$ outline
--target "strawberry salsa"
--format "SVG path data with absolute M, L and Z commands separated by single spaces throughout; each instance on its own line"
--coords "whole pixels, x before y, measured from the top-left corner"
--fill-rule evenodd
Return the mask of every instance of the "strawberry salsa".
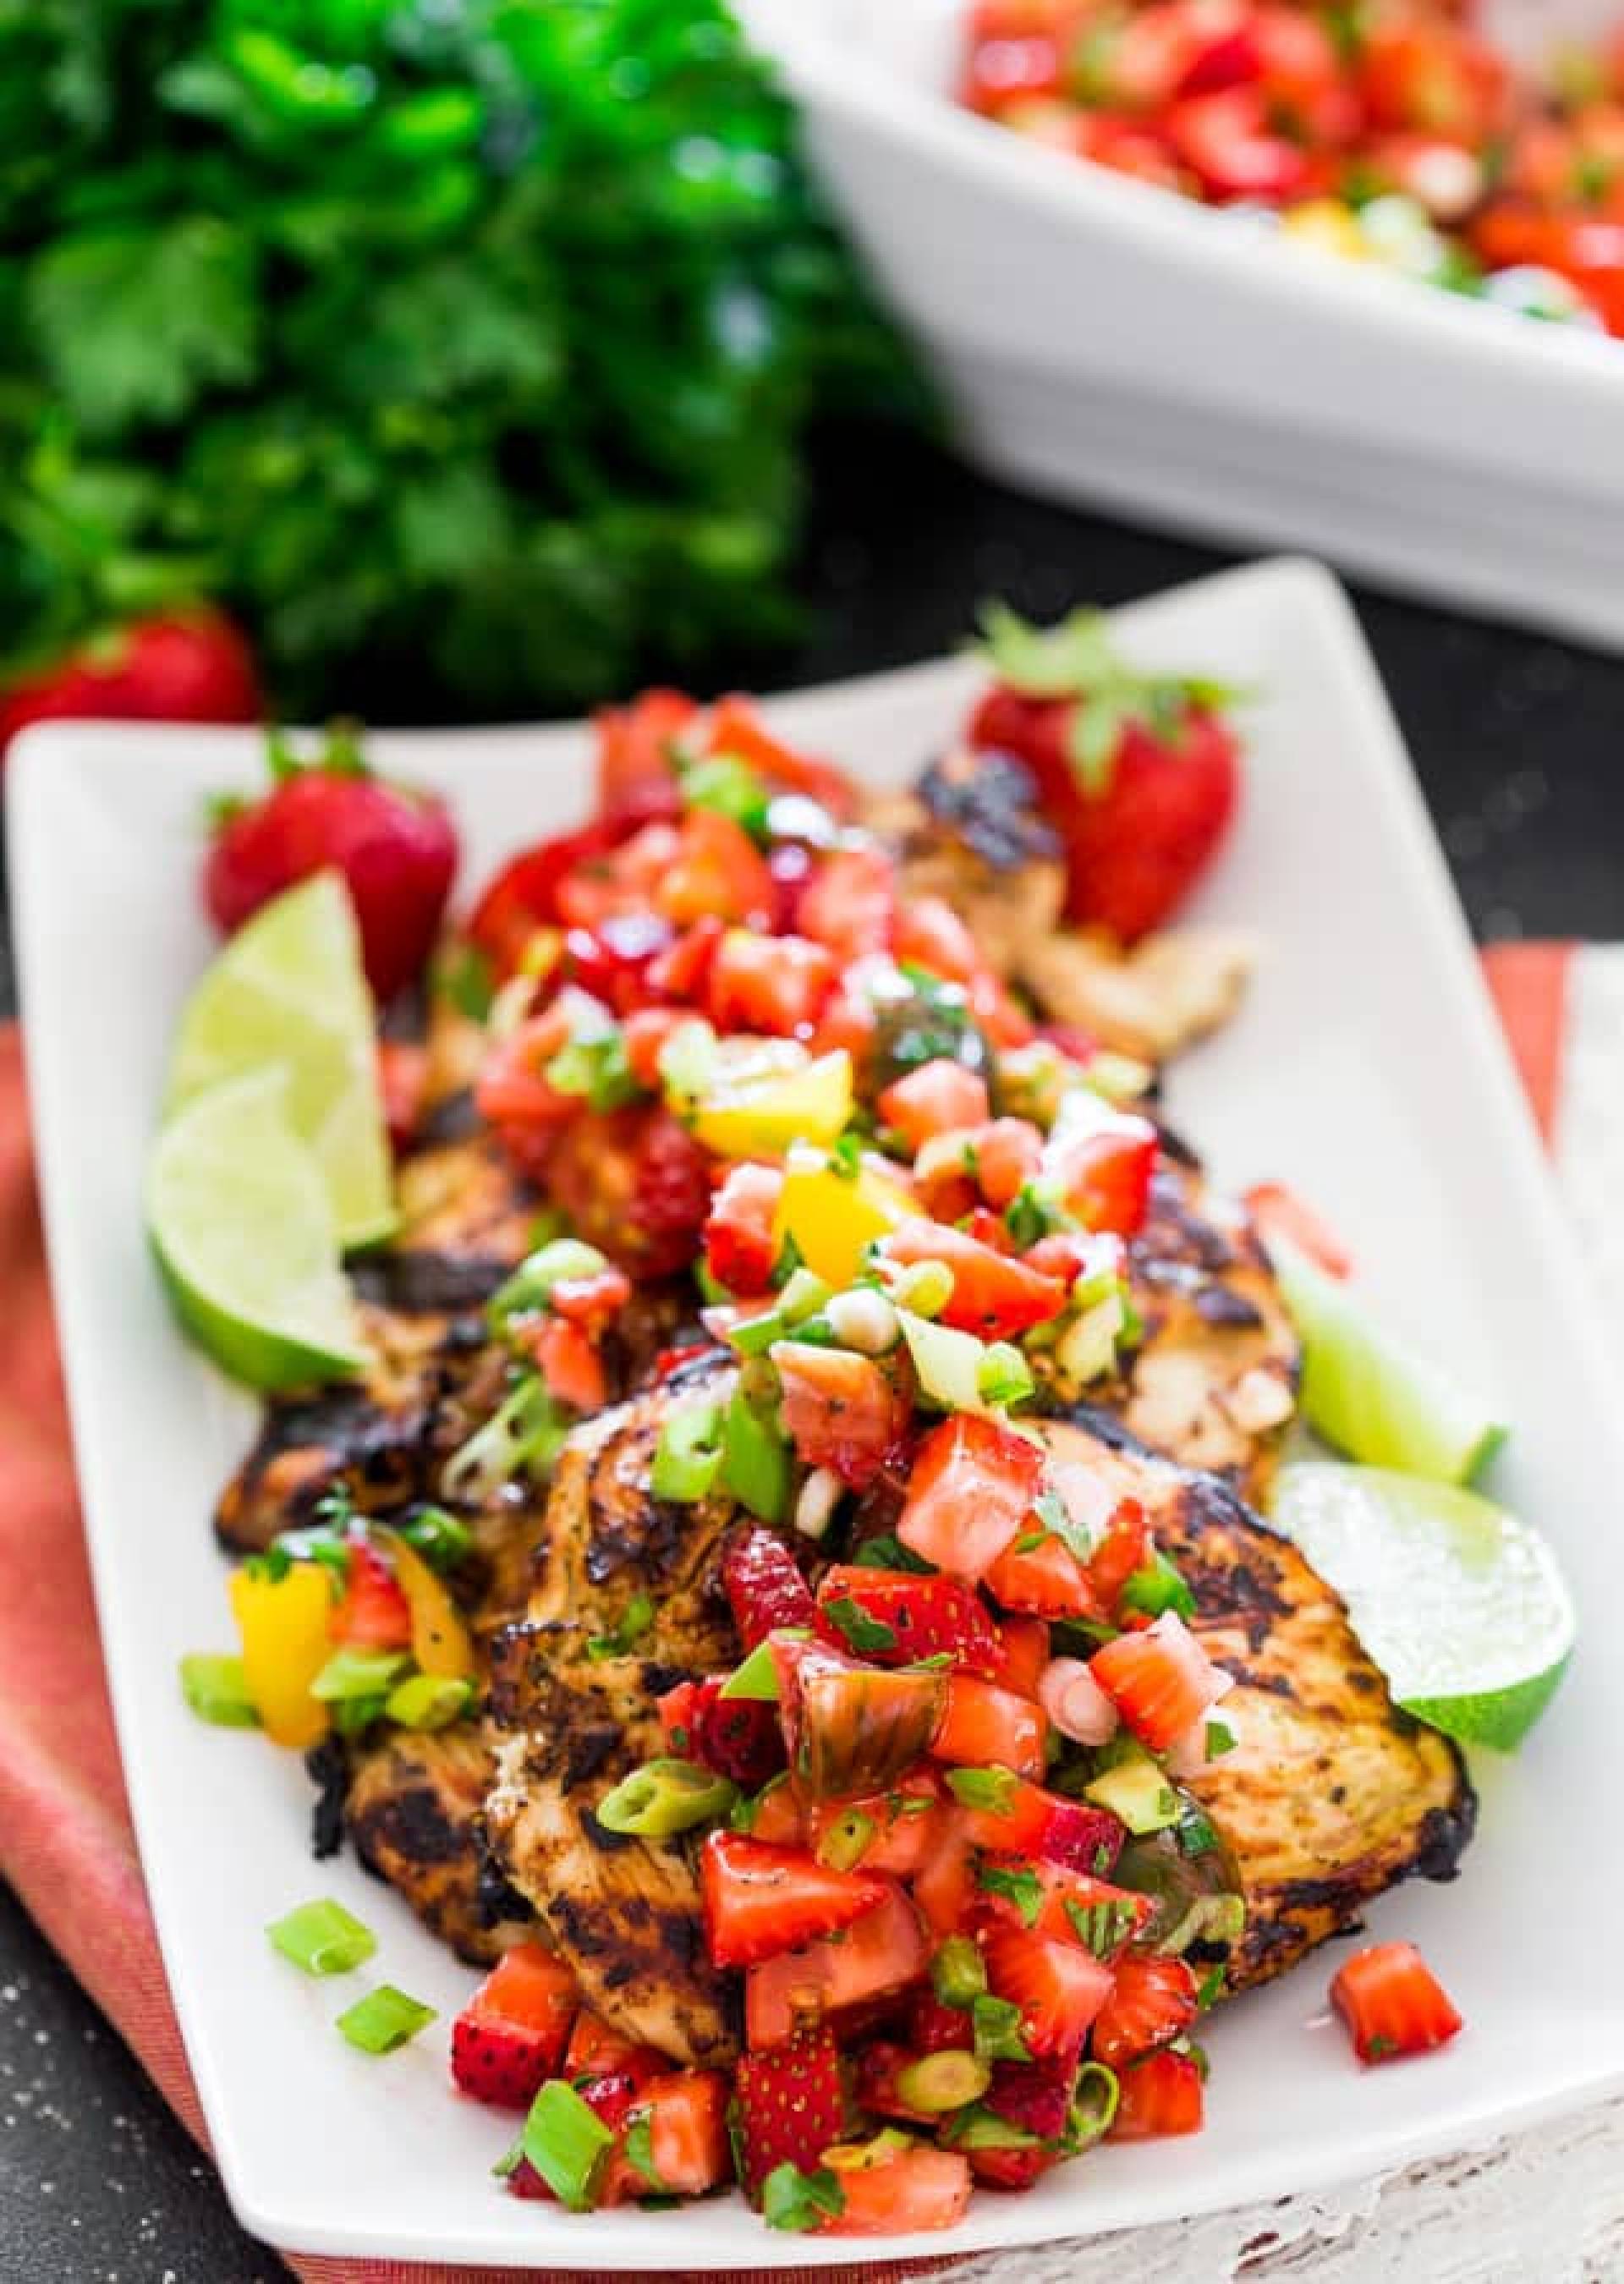
M 1270 219 L 1296 241 L 1542 318 L 1624 333 L 1624 43 L 1564 51 L 1544 75 L 1523 75 L 1470 18 L 1441 0 L 1357 0 L 1356 5 L 1292 5 L 1290 0 L 977 0 L 967 14 L 961 98 L 972 109 L 1030 138 L 1199 200 Z
M 915 891 L 838 771 L 782 744 L 748 702 L 653 692 L 598 718 L 597 815 L 583 829 L 523 850 L 484 889 L 438 985 L 482 1025 L 474 1098 L 483 1124 L 560 1222 L 493 1297 L 486 1324 L 505 1373 L 499 1406 L 443 1468 L 446 1506 L 386 1527 L 337 1499 L 233 1580 L 244 1662 L 191 1661 L 199 1708 L 303 1748 L 385 1722 L 430 1729 L 459 1719 L 478 1699 L 480 1654 L 445 1581 L 469 1542 L 455 1511 L 543 1480 L 570 1429 L 612 1400 L 616 1336 L 645 1289 L 691 1278 L 702 1329 L 656 1367 L 668 1398 L 645 1490 L 676 1519 L 725 1517 L 718 1579 L 738 1636 L 733 1663 L 665 1684 L 656 1703 L 661 1748 L 595 1804 L 606 1843 L 679 1847 L 696 1867 L 703 1947 L 736 1991 L 742 2053 L 728 2069 L 684 2067 L 594 2012 L 563 1960 L 535 1939 L 509 1948 L 453 2025 L 452 2071 L 465 2093 L 523 2118 L 500 2172 L 510 2194 L 585 2209 L 699 2196 L 737 2182 L 772 2227 L 852 2235 L 950 2227 L 976 2187 L 1019 2192 L 1097 2142 L 1189 2134 L 1202 2125 L 1206 2065 L 1198 2034 L 1245 1920 L 1238 1876 L 1192 1785 L 1236 1743 L 1223 1712 L 1231 1678 L 1205 1648 L 1194 1596 L 1137 1505 L 1050 1455 L 1031 1420 L 1108 1388 L 1136 1330 L 1126 1267 L 1162 1146 L 1146 1068 L 1037 1020 L 947 900 Z M 1238 752 L 1215 684 L 1128 674 L 1086 618 L 1043 638 L 1006 617 L 991 632 L 997 684 L 966 727 L 967 749 L 1036 780 L 1064 846 L 1069 911 L 1128 939 L 1159 924 L 1213 854 L 1234 808 Z M 1451 2009 L 1421 1967 L 1345 1967 L 1340 2005 L 1370 2060 L 1442 2041 Z M 380 2019 L 345 2034 L 381 2052 L 418 2026 L 386 1985 Z M 631 1657 L 657 1615 L 643 1595 L 590 1655 Z M 280 844 L 250 848 L 238 859 L 276 869 Z

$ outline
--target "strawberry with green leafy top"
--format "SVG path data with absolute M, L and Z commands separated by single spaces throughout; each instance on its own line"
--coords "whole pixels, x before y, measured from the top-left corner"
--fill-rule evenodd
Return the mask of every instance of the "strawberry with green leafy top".
M 1032 771 L 1047 815 L 1064 838 L 1067 868 L 1067 918 L 1107 928 L 1128 943 L 1160 926 L 1188 895 L 1222 843 L 1236 809 L 1240 784 L 1238 743 L 1222 712 L 1235 693 L 1205 677 L 1137 670 L 1116 650 L 1101 614 L 1080 610 L 1048 630 L 1031 627 L 1002 606 L 985 613 L 982 655 L 996 679 L 973 716 L 969 735 L 975 747 L 1012 755 Z

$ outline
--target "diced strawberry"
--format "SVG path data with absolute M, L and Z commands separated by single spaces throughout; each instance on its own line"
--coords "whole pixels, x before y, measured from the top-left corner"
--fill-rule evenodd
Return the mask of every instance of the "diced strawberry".
M 719 698 L 713 708 L 707 749 L 710 754 L 727 754 L 743 761 L 777 787 L 808 797 L 841 821 L 851 817 L 855 806 L 852 786 L 839 768 L 825 761 L 800 754 L 773 735 L 761 720 L 753 701 L 736 693 Z
M 505 2187 L 508 2194 L 522 2200 L 556 2202 L 552 2191 L 527 2159 L 520 2155 L 516 2164 L 507 2177 Z
M 1129 1577 L 1150 1563 L 1154 1549 L 1152 1533 L 1144 1508 L 1136 1499 L 1126 1498 L 1118 1505 L 1098 1545 L 1093 1548 L 1089 1565 L 1090 1581 L 1102 1608 L 1114 1615 L 1120 1594 Z
M 1370 2064 L 1432 2049 L 1448 2042 L 1462 2028 L 1462 2018 L 1431 1972 L 1416 1946 L 1404 1941 L 1369 1946 L 1346 1959 L 1331 1983 L 1331 2000 L 1347 2025 L 1359 2059 Z
M 881 1879 L 859 1872 L 839 1872 L 798 1850 L 774 1846 L 735 1832 L 712 1831 L 701 1852 L 701 1892 L 707 1945 L 714 1965 L 748 1966 L 847 1928 L 886 1899 L 886 1887 Z
M 770 925 L 775 895 L 767 864 L 747 833 L 732 819 L 713 810 L 690 810 L 682 819 L 676 849 L 651 886 L 655 910 L 680 927 L 712 917 L 762 929 Z
M 967 1834 L 973 1844 L 1065 1865 L 1097 1877 L 1109 1876 L 1125 1840 L 1125 1828 L 1111 1812 L 1049 1791 L 1036 1784 L 1022 1782 L 1007 1788 L 1004 1803 L 999 1809 L 981 1808 L 963 1811 Z
M 724 932 L 724 923 L 717 918 L 701 919 L 678 935 L 669 946 L 652 961 L 644 974 L 645 989 L 686 1011 L 700 1004 L 710 966 Z
M 772 1357 L 782 1388 L 782 1423 L 799 1456 L 810 1467 L 829 1467 L 853 1489 L 863 1490 L 873 1482 L 908 1430 L 910 1407 L 894 1378 L 875 1360 L 848 1350 L 783 1340 L 773 1346 Z
M 835 1565 L 824 1575 L 817 1592 L 817 1625 L 822 1635 L 839 1647 L 853 1649 L 866 1661 L 882 1664 L 902 1664 L 945 1654 L 964 1669 L 992 1677 L 1002 1666 L 999 1639 L 988 1613 L 974 1592 L 961 1581 L 945 1576 L 882 1570 L 860 1565 Z
M 1083 1565 L 1060 1537 L 1048 1532 L 1035 1546 L 1025 1546 L 1018 1537 L 984 1575 L 987 1590 L 1003 1609 L 1055 1618 L 1080 1617 L 1097 1620 L 1103 1615 Z
M 946 981 L 968 984 L 982 971 L 985 964 L 976 940 L 965 922 L 943 897 L 910 896 L 898 907 L 894 950 L 897 960 L 913 964 Z
M 897 1882 L 881 1880 L 885 1901 L 834 1936 L 769 1959 L 748 1970 L 746 1990 L 746 2040 L 753 2051 L 778 2045 L 807 2017 L 832 2013 L 904 1991 L 924 1975 L 927 1956 L 925 1939 L 914 1905 Z
M 1117 1707 L 1125 1723 L 1152 1751 L 1166 1751 L 1225 1693 L 1230 1678 L 1214 1663 L 1176 1612 L 1167 1611 L 1144 1631 L 1122 1634 L 1099 1650 L 1089 1662 L 1089 1672 Z
M 975 1582 L 1019 1532 L 1041 1485 L 1044 1458 L 1039 1447 L 1025 1437 L 977 1415 L 960 1413 L 949 1418 L 925 1437 L 917 1454 L 897 1533 L 903 1544 L 937 1568 Z
M 937 1134 L 961 1128 L 980 1127 L 990 1119 L 990 1107 L 985 1080 L 952 1060 L 937 1058 L 916 1068 L 887 1087 L 878 1098 L 878 1109 L 882 1122 L 900 1133 L 911 1154 Z
M 1116 1887 L 1088 1873 L 1047 1861 L 1032 1862 L 1021 1857 L 988 1851 L 982 1855 L 978 1873 L 977 1917 L 1028 1928 L 1050 1940 L 1081 1945 L 1111 1963 L 1150 1919 L 1154 1905 L 1147 1897 Z M 1027 1883 L 1035 1881 L 1039 1894 L 1035 1912 Z M 1008 1876 L 1008 1885 L 995 1884 L 1000 1872 Z
M 558 2074 L 574 2083 L 583 2079 L 626 2076 L 640 2086 L 666 2072 L 670 2064 L 653 2047 L 633 2041 L 584 2006 L 575 2015 Z
M 904 2234 L 951 2228 L 964 2217 L 972 2180 L 967 2159 L 957 2153 L 916 2144 L 878 2163 L 837 2170 L 844 2201 L 840 2214 L 825 2221 L 822 2233 L 846 2236 Z
M 633 1236 L 618 1248 L 636 1272 L 651 1279 L 687 1267 L 710 1203 L 710 1162 L 705 1151 L 671 1114 L 657 1107 L 641 1110 L 632 1158 L 633 1185 L 625 1216 Z
M 661 1085 L 660 1056 L 673 1032 L 687 1019 L 683 1010 L 666 1006 L 636 1008 L 623 1016 L 622 1037 L 628 1066 L 638 1084 L 650 1093 L 659 1092 Z
M 895 911 L 894 872 L 890 859 L 874 842 L 857 847 L 836 851 L 824 859 L 811 877 L 801 897 L 798 916 L 801 932 L 835 952 L 844 964 L 890 947 Z
M 783 1170 L 745 1162 L 732 1168 L 714 1196 L 702 1232 L 706 1263 L 716 1282 L 731 1293 L 749 1297 L 762 1295 L 769 1290 L 777 1251 L 774 1232 L 774 1220 L 783 1186 Z
M 1122 2141 L 1185 2135 L 1200 2131 L 1204 2115 L 1204 2086 L 1200 2066 L 1191 2054 L 1164 2051 L 1155 2052 L 1124 2070 L 1120 2076 L 1118 2108 L 1106 2139 Z
M 943 1713 L 929 1748 L 933 1758 L 968 1767 L 997 1766 L 1028 1778 L 1041 1778 L 1046 1766 L 1045 1742 L 1049 1727 L 1047 1717 L 1038 1704 L 970 1674 L 956 1672 L 948 1674 Z
M 1008 2124 L 1046 2140 L 1058 2139 L 1065 2131 L 1078 2069 L 1076 2057 L 1069 2053 L 1029 2061 L 1000 2061 L 993 2065 L 991 2083 L 984 2100 L 986 2107 Z
M 973 1913 L 980 1899 L 975 1875 L 975 1852 L 966 1829 L 967 1819 L 961 1810 L 945 1817 L 935 1848 L 912 1882 L 913 1897 L 933 1935 L 941 1938 L 962 1929 Z
M 1136 1114 L 1102 1107 L 1087 1121 L 1058 1125 L 1044 1153 L 1043 1173 L 1058 1180 L 1066 1203 L 1091 1232 L 1110 1232 L 1127 1239 L 1137 1233 L 1144 1220 L 1159 1146 L 1157 1130 L 1150 1121 Z
M 1059 2162 L 1058 2153 L 1041 2147 L 1027 2146 L 1004 2148 L 987 2147 L 972 2149 L 968 2155 L 974 2179 L 981 2186 L 1002 2191 L 1025 2192 Z
M 718 1032 L 788 1036 L 807 1036 L 835 987 L 839 968 L 836 955 L 825 946 L 795 934 L 768 936 L 733 927 L 723 935 L 710 967 L 707 983 L 707 1013 Z
M 775 1705 L 761 1700 L 722 1697 L 723 1678 L 713 1677 L 679 1684 L 659 1699 L 660 1719 L 673 1755 L 692 1760 L 753 1790 L 764 1784 L 785 1764 L 783 1739 Z
M 907 2039 L 911 2051 L 922 2053 L 961 2050 L 971 2041 L 972 2019 L 967 2010 L 945 2005 L 929 1987 L 916 1992 L 910 2002 L 906 2018 Z
M 1193 1972 L 1183 1959 L 1157 1954 L 1134 1953 L 1115 1962 L 1113 1988 L 1093 2026 L 1091 2049 L 1094 2058 L 1118 2070 L 1133 2059 L 1174 2042 L 1191 2027 L 1198 2012 L 1198 1987 Z
M 623 1271 L 611 1265 L 589 1276 L 563 1279 L 553 1284 L 548 1303 L 554 1313 L 578 1326 L 595 1339 L 605 1330 L 631 1297 L 631 1284 Z
M 988 1339 L 1013 1337 L 1058 1315 L 1066 1306 L 1066 1287 L 973 1235 L 922 1217 L 904 1223 L 881 1240 L 880 1252 L 902 1267 L 933 1261 L 944 1263 L 953 1274 L 952 1290 L 940 1314 L 944 1323 Z M 995 1224 L 993 1235 L 1008 1243 L 1002 1224 Z
M 821 1644 L 774 1638 L 772 1652 L 778 1681 L 780 1710 L 790 1764 L 804 1796 L 844 1799 L 889 1787 L 924 1756 L 938 1727 L 947 1678 L 940 1670 L 886 1670 L 856 1661 Z
M 410 1608 L 386 1557 L 368 1542 L 363 1531 L 355 1530 L 347 1537 L 347 1570 L 343 1593 L 329 1615 L 329 1632 L 333 1640 L 358 1647 L 393 1651 L 410 1647 L 412 1636 Z
M 752 2202 L 758 2202 L 762 2182 L 781 2164 L 790 2163 L 808 2173 L 820 2168 L 824 2149 L 839 2141 L 847 2123 L 847 2107 L 835 2034 L 822 2023 L 803 2025 L 771 2050 L 747 2052 L 737 2067 L 735 2115 L 740 2144 L 739 2168 L 742 2183 Z
M 1009 1927 L 995 1926 L 981 1939 L 990 1989 L 1021 2009 L 1021 2035 L 1033 2056 L 1074 2055 L 1112 1990 L 1113 1971 L 1086 1949 Z
M 1001 1668 L 995 1678 L 1018 1694 L 1035 1698 L 1042 1672 L 1050 1658 L 1050 1632 L 1047 1621 L 1034 1615 L 1006 1613 L 998 1628 L 1003 1655 Z
M 1041 1169 L 1043 1139 L 1040 1130 L 1027 1120 L 1004 1117 L 991 1121 L 976 1132 L 973 1142 L 977 1183 L 988 1207 L 1003 1213 L 1023 1188 Z M 1049 1275 L 1053 1273 L 1045 1263 L 1034 1261 L 1027 1255 L 1027 1265 Z
M 453 2025 L 451 2056 L 452 2074 L 462 2091 L 482 2101 L 513 2109 L 527 2108 L 543 2083 L 558 2070 L 580 2005 L 574 1975 L 552 1954 L 535 1943 L 524 1943 L 507 1952 L 479 1987 Z
M 628 2117 L 629 2126 L 644 2116 L 649 2124 L 652 2178 L 640 2174 L 622 2159 L 633 2178 L 632 2194 L 663 2194 L 698 2197 L 732 2178 L 734 2168 L 727 2121 L 730 2091 L 727 2075 L 714 2069 L 685 2069 L 654 2079 L 641 2088 Z
M 678 786 L 672 747 L 691 726 L 698 709 L 694 700 L 671 689 L 647 690 L 624 707 L 600 709 L 596 716 L 598 807 L 604 815 L 675 816 L 678 807 Z
M 606 1400 L 607 1382 L 602 1360 L 588 1334 L 579 1326 L 561 1317 L 549 1315 L 527 1341 L 549 1392 L 558 1402 L 586 1415 L 602 1410 Z
M 750 1527 L 729 1542 L 722 1557 L 722 1580 L 738 1630 L 746 1649 L 753 1647 L 777 1628 L 811 1627 L 815 1617 L 814 1598 L 785 1541 L 766 1527 Z

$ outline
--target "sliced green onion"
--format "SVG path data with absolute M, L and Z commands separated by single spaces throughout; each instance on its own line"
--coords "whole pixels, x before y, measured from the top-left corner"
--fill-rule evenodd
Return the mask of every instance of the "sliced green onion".
M 986 1994 L 976 1997 L 971 2005 L 974 2053 L 984 2060 L 1030 2060 L 1030 2052 L 1023 2038 L 1021 2008 L 1013 2002 Z
M 782 1522 L 789 1513 L 792 1472 L 789 1447 L 775 1427 L 753 1407 L 740 1388 L 735 1390 L 728 1406 L 722 1436 L 721 1478 L 726 1489 L 752 1513 L 768 1522 Z
M 1018 2149 L 1042 2147 L 1041 2137 L 1010 2124 L 993 2112 L 976 2106 L 947 2127 L 943 2138 L 953 2147 L 964 2149 Z
M 964 1806 L 1001 1815 L 1008 1814 L 1013 1806 L 1018 1779 L 1011 1771 L 995 1766 L 984 1768 L 956 1768 L 947 1771 L 947 1781 L 956 1798 Z
M 937 1317 L 951 1297 L 954 1282 L 953 1272 L 947 1263 L 938 1261 L 927 1261 L 909 1266 L 894 1279 L 891 1296 L 899 1307 L 906 1309 L 921 1318 L 931 1318 Z
M 334 1899 L 322 1898 L 300 1905 L 266 1928 L 273 1946 L 304 1972 L 317 1976 L 349 1972 L 372 1956 L 378 1944 L 373 1932 Z
M 979 1947 L 970 1937 L 956 1935 L 947 1937 L 931 1962 L 931 1976 L 935 1993 L 941 2004 L 968 2011 L 987 1991 L 986 1970 Z
M 427 1505 L 394 1525 L 397 1535 L 437 1571 L 453 1570 L 465 1560 L 473 1545 L 472 1535 L 467 1525 L 441 1507 Z
M 523 2154 L 567 2210 L 590 2210 L 606 2158 L 617 2138 L 567 2081 L 554 2078 L 543 2085 L 531 2105 L 521 2136 Z
M 1002 1406 L 1028 1399 L 1035 1393 L 1035 1379 L 1021 1349 L 1008 1341 L 996 1341 L 988 1345 L 979 1363 L 977 1382 L 979 1393 L 990 1404 Z
M 310 1685 L 310 1694 L 326 1704 L 375 1696 L 386 1696 L 408 1670 L 410 1661 L 404 1653 L 344 1647 L 332 1654 Z
M 714 1487 L 723 1459 L 720 1441 L 722 1420 L 720 1405 L 707 1401 L 681 1404 L 663 1423 L 652 1463 L 650 1484 L 655 1498 L 691 1505 L 705 1498 Z
M 1170 1609 L 1186 1619 L 1196 1613 L 1195 1597 L 1175 1564 L 1159 1548 L 1152 1550 L 1150 1563 L 1131 1574 L 1121 1590 L 1120 1600 L 1122 1607 L 1156 1618 Z
M 393 1985 L 384 1984 L 363 1997 L 337 2018 L 335 2027 L 351 2045 L 366 2053 L 380 2056 L 398 2050 L 436 2018 L 436 2009 L 419 2002 Z
M 777 1306 L 787 1323 L 795 1324 L 822 1310 L 832 1297 L 833 1289 L 827 1281 L 802 1265 L 794 1270 L 780 1291 Z
M 769 1638 L 756 1645 L 723 1685 L 719 1693 L 721 1698 L 777 1701 L 779 1694 L 777 1670 Z M 786 1629 L 782 1631 L 785 1639 L 807 1639 L 808 1629 Z
M 898 1306 L 898 1319 L 924 1395 L 938 1410 L 989 1414 L 994 1408 L 981 1393 L 980 1377 L 986 1345 L 969 1333 L 931 1321 L 908 1307 Z
M 560 1238 L 550 1240 L 531 1254 L 494 1295 L 488 1305 L 488 1316 L 499 1328 L 513 1317 L 538 1313 L 548 1307 L 555 1285 L 567 1279 L 584 1279 L 598 1275 L 608 1266 L 607 1258 L 599 1249 L 578 1239 Z
M 859 1864 L 874 1837 L 876 1829 L 873 1819 L 855 1807 L 848 1807 L 824 1832 L 816 1846 L 817 1861 L 838 1871 L 850 1871 Z
M 770 795 L 761 778 L 746 762 L 731 754 L 719 753 L 697 761 L 682 772 L 681 795 L 685 806 L 707 810 L 726 817 L 759 841 L 768 836 Z
M 472 1682 L 465 1678 L 414 1673 L 393 1688 L 385 1701 L 384 1716 L 400 1725 L 418 1732 L 434 1732 L 448 1727 L 462 1717 L 472 1704 L 476 1693 Z
M 959 2109 L 987 2092 L 993 2075 L 988 2060 L 977 2054 L 955 2048 L 933 2051 L 905 2066 L 897 2075 L 896 2092 L 910 2108 L 934 2116 Z
M 667 1103 L 677 1113 L 692 1112 L 710 1091 L 718 1058 L 718 1039 L 711 1025 L 697 1018 L 677 1025 L 659 1052 L 658 1067 Z
M 583 1098 L 591 1111 L 604 1115 L 635 1102 L 644 1091 L 630 1068 L 623 1034 L 617 1027 L 594 1036 L 572 1037 L 545 1066 L 544 1079 L 557 1092 Z
M 1091 2060 L 1082 2064 L 1074 2092 L 1064 2134 L 1064 2146 L 1067 2155 L 1076 2155 L 1104 2137 L 1115 2118 L 1120 2098 L 1120 2086 L 1115 2072 L 1102 2063 Z
M 1115 1368 L 1117 1341 L 1126 1329 L 1126 1318 L 1120 1295 L 1114 1286 L 1105 1297 L 1085 1310 L 1061 1336 L 1055 1351 L 1057 1365 L 1066 1378 L 1076 1385 L 1085 1385 Z
M 661 1756 L 627 1776 L 600 1802 L 595 1812 L 597 1823 L 610 1832 L 653 1838 L 669 1837 L 728 1813 L 738 1794 L 732 1781 L 699 1765 L 679 1759 Z
M 765 1353 L 777 1341 L 786 1336 L 787 1323 L 781 1309 L 776 1308 L 761 1315 L 741 1320 L 730 1326 L 725 1336 L 729 1344 L 741 1355 L 753 1357 Z
M 1118 1052 L 1101 1049 L 1093 1052 L 1084 1070 L 1085 1084 L 1117 1107 L 1129 1105 L 1142 1099 L 1155 1081 L 1155 1068 L 1141 1060 Z
M 589 1640 L 587 1647 L 589 1659 L 597 1662 L 629 1654 L 655 1621 L 656 1607 L 653 1599 L 646 1593 L 638 1593 L 631 1599 L 615 1626 L 608 1632 Z
M 199 1717 L 215 1725 L 246 1727 L 258 1726 L 259 1716 L 247 1689 L 243 1662 L 240 1656 L 198 1653 L 184 1654 L 179 1662 L 180 1684 L 185 1701 Z
M 554 1404 L 543 1382 L 533 1372 L 521 1373 L 497 1412 L 453 1453 L 441 1472 L 441 1484 L 447 1495 L 472 1506 L 483 1506 L 521 1475 L 538 1476 L 546 1472 L 568 1434 L 570 1423 Z

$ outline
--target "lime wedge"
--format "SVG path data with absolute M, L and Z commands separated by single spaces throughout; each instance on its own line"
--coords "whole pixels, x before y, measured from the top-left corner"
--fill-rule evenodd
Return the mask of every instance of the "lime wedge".
M 362 966 L 357 930 L 347 891 L 339 873 L 328 870 L 302 881 L 261 909 L 226 945 L 193 991 L 181 1021 L 169 1078 L 168 1107 L 171 1112 L 224 1079 L 275 1064 L 287 1074 L 287 1113 L 295 1130 L 311 1145 L 331 1193 L 339 1240 L 345 1250 L 378 1240 L 394 1227 L 390 1159 L 379 1088 L 373 1008 Z
M 1533 1528 L 1476 1493 L 1411 1475 L 1331 1462 L 1302 1462 L 1282 1470 L 1272 1499 L 1272 1518 L 1347 1603 L 1355 1629 L 1402 1709 L 1460 1740 L 1509 1751 L 1519 1743 L 1557 1690 L 1577 1631 L 1573 1606 L 1551 1551 Z
M 1325 1274 L 1290 1245 L 1273 1239 L 1269 1249 L 1286 1302 L 1304 1344 L 1301 1407 L 1310 1426 L 1333 1445 L 1357 1460 L 1454 1483 L 1470 1480 L 1505 1439 L 1506 1428 L 1442 1366 L 1412 1349 L 1378 1322 L 1347 1286 Z
M 199 1343 L 225 1371 L 259 1389 L 284 1388 L 355 1374 L 367 1364 L 350 1289 L 340 1266 L 328 1185 L 316 1154 L 288 1122 L 284 1073 L 269 1068 L 224 1082 L 182 1109 L 160 1135 L 147 1170 L 146 1207 L 149 1233 L 177 1314 Z

